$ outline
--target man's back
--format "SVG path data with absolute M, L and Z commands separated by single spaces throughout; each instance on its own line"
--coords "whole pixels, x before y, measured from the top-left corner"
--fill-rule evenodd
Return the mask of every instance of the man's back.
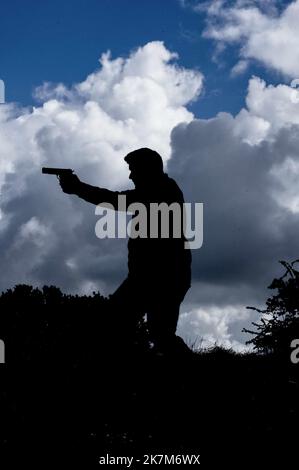
M 130 238 L 128 244 L 128 261 L 129 275 L 137 279 L 141 277 L 151 282 L 158 283 L 164 282 L 169 284 L 190 283 L 191 269 L 191 254 L 190 249 L 185 247 L 185 237 L 183 231 L 183 208 L 184 200 L 182 192 L 175 181 L 164 174 L 151 186 L 145 187 L 142 191 L 134 190 L 135 194 L 131 196 L 146 207 L 147 211 L 147 238 Z M 166 238 L 161 237 L 161 227 L 163 214 L 158 220 L 158 238 L 150 238 L 151 225 L 153 222 L 154 213 L 151 214 L 151 204 L 154 203 L 163 205 L 167 204 L 165 216 L 169 216 L 169 236 Z M 174 223 L 179 224 L 180 237 L 174 238 L 173 216 L 174 218 L 176 213 L 169 209 L 174 202 L 180 209 L 180 218 Z

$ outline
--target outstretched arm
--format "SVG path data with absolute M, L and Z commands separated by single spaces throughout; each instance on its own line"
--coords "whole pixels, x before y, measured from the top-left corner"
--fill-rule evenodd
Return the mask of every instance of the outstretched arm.
M 116 210 L 118 206 L 118 196 L 123 195 L 127 197 L 126 206 L 130 205 L 133 202 L 135 202 L 135 190 L 117 191 L 112 191 L 105 188 L 96 187 L 82 182 L 79 179 L 76 175 L 72 174 L 72 175 L 63 176 L 59 177 L 60 186 L 65 193 L 70 194 L 74 194 L 88 202 L 97 205 L 103 203 L 108 203 L 112 205 Z

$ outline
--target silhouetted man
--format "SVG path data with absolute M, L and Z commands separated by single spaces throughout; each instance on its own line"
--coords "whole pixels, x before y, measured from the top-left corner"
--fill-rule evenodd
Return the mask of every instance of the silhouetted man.
M 150 238 L 150 203 L 178 203 L 183 210 L 183 195 L 176 182 L 163 172 L 163 162 L 161 156 L 156 152 L 147 148 L 142 148 L 128 154 L 125 159 L 129 166 L 130 174 L 129 178 L 133 181 L 136 189 L 121 191 L 114 191 L 89 185 L 82 182 L 74 175 L 60 177 L 60 185 L 65 193 L 74 194 L 93 204 L 110 203 L 116 210 L 118 205 L 118 196 L 126 196 L 127 207 L 133 203 L 141 203 L 148 209 L 147 226 L 147 238 L 129 238 L 128 245 L 128 276 L 112 296 L 111 300 L 119 310 L 142 316 L 146 313 L 148 329 L 152 340 L 158 350 L 164 350 L 174 344 L 180 305 L 191 284 L 191 250 L 185 246 L 185 237 L 182 229 L 180 238 L 175 238 L 172 229 L 172 220 L 168 220 L 170 229 L 168 238 L 161 238 L 161 219 L 158 225 L 158 238 Z

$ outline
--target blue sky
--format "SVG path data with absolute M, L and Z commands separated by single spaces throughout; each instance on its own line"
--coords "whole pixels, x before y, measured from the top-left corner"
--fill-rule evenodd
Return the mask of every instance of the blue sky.
M 243 105 L 249 77 L 253 74 L 264 77 L 274 83 L 282 79 L 268 72 L 257 64 L 253 65 L 243 75 L 231 79 L 230 70 L 237 60 L 236 51 L 232 47 L 221 56 L 221 60 L 218 64 L 211 60 L 214 50 L 214 41 L 201 37 L 205 19 L 204 14 L 195 13 L 191 8 L 183 8 L 179 0 L 56 0 L 32 1 L 12 0 L 1 3 L 0 38 L 1 45 L 0 62 L 0 77 L 6 82 L 6 100 L 18 102 L 23 105 L 30 105 L 34 102 L 32 96 L 33 89 L 44 81 L 62 82 L 68 85 L 81 81 L 97 67 L 99 55 L 110 48 L 113 57 L 127 56 L 131 50 L 154 40 L 164 41 L 166 48 L 179 54 L 179 64 L 185 67 L 199 69 L 205 76 L 205 88 L 198 101 L 188 107 L 199 117 L 211 117 L 221 110 L 236 114 Z

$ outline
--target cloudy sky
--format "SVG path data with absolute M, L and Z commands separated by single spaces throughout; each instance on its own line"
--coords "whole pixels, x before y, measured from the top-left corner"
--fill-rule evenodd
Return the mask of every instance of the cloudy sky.
M 36 285 L 55 284 L 67 292 L 89 293 L 96 289 L 107 295 L 113 292 L 126 275 L 126 240 L 98 240 L 94 230 L 97 219 L 93 206 L 61 192 L 54 178 L 41 175 L 41 166 L 58 166 L 74 168 L 81 179 L 91 184 L 116 189 L 129 188 L 128 170 L 123 160 L 125 154 L 136 148 L 147 146 L 161 152 L 169 175 L 175 178 L 184 190 L 185 200 L 204 203 L 204 242 L 202 248 L 193 252 L 193 284 L 182 306 L 179 333 L 189 342 L 218 343 L 241 350 L 248 336 L 240 332 L 258 317 L 246 305 L 261 306 L 270 292 L 267 288 L 273 278 L 282 273 L 278 260 L 293 260 L 299 257 L 299 156 L 299 94 L 296 90 L 296 81 L 299 77 L 299 1 L 251 0 L 228 1 L 164 0 L 86 0 L 61 1 L 5 0 L 1 5 L 0 34 L 0 77 L 6 84 L 6 103 L 0 106 L 0 291 L 21 282 Z

